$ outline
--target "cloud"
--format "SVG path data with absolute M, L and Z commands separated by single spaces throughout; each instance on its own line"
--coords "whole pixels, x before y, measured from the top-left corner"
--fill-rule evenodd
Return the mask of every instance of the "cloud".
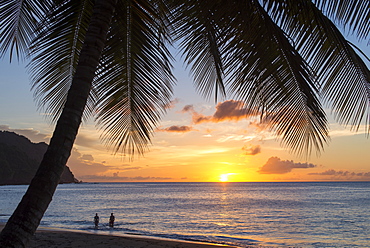
M 171 100 L 169 104 L 164 107 L 167 109 L 173 109 L 178 102 L 179 102 L 179 98 L 174 98 L 176 99 Z
M 0 130 L 12 132 L 22 135 L 26 137 L 30 140 L 35 143 L 44 142 L 48 144 L 50 139 L 50 135 L 41 133 L 38 131 L 31 128 L 27 129 L 15 129 L 11 128 L 7 125 L 0 125 Z
M 229 100 L 216 104 L 216 110 L 213 115 L 207 116 L 202 114 L 195 111 L 193 105 L 186 105 L 182 110 L 182 112 L 190 112 L 192 115 L 192 119 L 194 124 L 198 124 L 206 122 L 212 122 L 216 123 L 224 121 L 237 121 L 253 116 L 251 109 L 244 108 L 244 104 L 242 101 Z
M 231 141 L 242 141 L 246 142 L 251 141 L 255 138 L 257 137 L 255 136 L 239 135 L 224 135 L 215 141 L 221 143 Z
M 171 126 L 167 128 L 158 128 L 158 131 L 167 132 L 171 132 L 184 133 L 192 131 L 196 131 L 197 130 L 192 128 L 194 127 L 188 126 L 177 126 L 173 125 L 175 126 Z
M 330 179 L 347 180 L 370 180 L 370 172 L 361 172 L 359 173 L 347 171 L 341 171 L 343 170 L 338 171 L 331 169 L 330 169 L 323 172 L 317 173 L 310 173 L 307 175 L 324 176 L 329 176 Z
M 156 144 L 161 146 L 165 146 L 169 145 L 169 142 L 165 140 L 161 140 L 157 142 L 156 143 Z
M 76 177 L 80 180 L 87 171 L 90 173 L 102 173 L 107 171 L 111 169 L 113 169 L 113 167 L 105 164 L 105 162 L 95 162 L 93 156 L 89 154 L 83 154 L 79 152 L 76 148 L 72 148 L 72 152 L 67 164 L 71 169 L 71 170 Z
M 123 177 L 119 176 L 120 171 L 119 173 L 119 171 L 113 173 L 113 178 L 126 178 L 128 177 Z M 143 168 L 141 167 L 136 167 L 139 168 Z M 110 176 L 106 176 L 104 177 L 108 177 Z M 132 168 L 134 168 L 133 166 Z M 129 167 L 128 169 L 130 169 Z
M 164 181 L 171 180 L 174 178 L 166 177 L 151 177 L 149 176 L 145 177 L 141 176 L 131 177 L 125 177 L 119 176 L 119 173 L 117 172 L 112 175 L 113 176 L 99 175 L 85 175 L 81 177 L 81 179 L 86 180 L 106 181 L 133 181 L 131 182 L 140 181 Z
M 261 153 L 261 147 L 258 145 L 250 145 L 246 146 L 248 145 L 244 146 L 243 145 L 242 149 L 244 153 L 244 155 L 255 155 Z
M 139 166 L 135 166 L 133 167 L 126 167 L 121 170 L 127 171 L 125 170 L 138 170 L 144 168 Z
M 89 137 L 86 135 L 79 133 L 76 138 L 75 145 L 77 145 L 90 148 L 96 148 L 97 142 L 98 144 L 97 139 L 93 139 Z
M 249 126 L 255 128 L 257 132 L 261 132 L 267 130 L 269 126 L 269 123 L 264 120 L 264 122 L 257 121 L 253 121 L 249 122 Z
M 212 148 L 196 151 L 198 152 L 194 152 L 194 153 L 203 154 L 212 154 L 223 153 L 229 151 L 229 149 L 224 147 L 215 147 L 217 148 Z
M 136 166 L 132 166 L 129 164 L 122 164 L 118 166 L 113 166 L 107 165 L 106 161 L 96 162 L 94 158 L 91 154 L 83 154 L 79 152 L 76 148 L 73 148 L 72 152 L 67 164 L 71 169 L 71 170 L 78 180 L 90 179 L 94 179 L 94 174 L 97 175 L 101 174 L 106 173 L 111 170 L 129 171 L 142 169 L 143 167 Z M 113 174 L 115 174 L 118 176 L 119 171 Z M 91 175 L 86 175 L 87 172 Z M 96 177 L 99 178 L 99 176 Z
M 31 128 L 27 129 L 15 129 L 11 128 L 7 125 L 0 125 L 0 130 L 2 130 L 16 133 L 24 136 L 31 140 L 31 141 L 35 143 L 44 142 L 48 144 L 50 140 L 51 136 L 49 134 L 45 134 Z M 75 145 L 78 145 L 91 148 L 96 148 L 97 140 L 91 138 L 86 135 L 79 133 L 76 138 Z
M 292 169 L 301 168 L 306 169 L 310 168 L 314 168 L 317 166 L 316 165 L 309 163 L 296 163 L 291 160 L 280 160 L 280 158 L 276 157 L 270 157 L 266 163 L 266 164 L 261 167 L 259 171 L 257 171 L 258 173 L 263 174 L 283 174 L 288 173 L 292 171 Z
M 181 111 L 181 112 L 186 113 L 187 112 L 191 112 L 191 113 L 195 111 L 193 105 L 187 105 L 185 106 L 184 106 L 182 110 Z
M 208 122 L 217 122 L 219 121 L 214 121 L 212 118 L 212 116 L 205 116 L 201 114 L 197 113 L 193 113 L 192 120 L 194 124 L 198 124 Z
M 248 113 L 251 112 L 246 109 L 247 108 L 242 108 L 244 103 L 240 101 L 229 100 L 224 102 L 217 104 L 216 109 L 216 111 L 213 116 L 213 119 L 217 122 L 225 120 L 239 120 L 239 119 L 248 117 Z
M 84 160 L 89 161 L 94 161 L 94 159 L 92 155 L 88 154 L 84 154 L 78 158 Z

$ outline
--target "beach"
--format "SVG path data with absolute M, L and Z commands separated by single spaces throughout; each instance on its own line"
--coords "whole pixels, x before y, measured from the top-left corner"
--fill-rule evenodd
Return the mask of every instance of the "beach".
M 197 248 L 236 247 L 234 246 L 227 246 L 216 244 L 209 244 L 205 243 L 175 240 L 153 237 L 138 235 L 125 235 L 117 236 L 113 235 L 97 234 L 85 231 L 67 230 L 56 228 L 46 228 L 40 227 L 35 234 L 28 246 L 30 248 L 81 248 L 85 247 L 94 248 L 123 248 L 121 247 L 130 248 Z M 0 225 L 0 229 L 1 231 L 4 225 Z

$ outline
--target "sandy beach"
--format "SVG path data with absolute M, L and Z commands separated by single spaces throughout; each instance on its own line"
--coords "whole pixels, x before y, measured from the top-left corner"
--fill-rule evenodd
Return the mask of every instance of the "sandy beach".
M 224 245 L 195 242 L 166 239 L 136 235 L 130 235 L 116 236 L 112 235 L 96 234 L 88 232 L 73 230 L 68 230 L 53 228 L 44 228 L 40 227 L 36 232 L 28 247 L 33 248 L 82 248 L 86 247 L 93 248 L 148 248 L 196 248 L 235 247 L 233 246 L 224 246 Z M 4 225 L 0 225 L 0 229 L 1 231 Z

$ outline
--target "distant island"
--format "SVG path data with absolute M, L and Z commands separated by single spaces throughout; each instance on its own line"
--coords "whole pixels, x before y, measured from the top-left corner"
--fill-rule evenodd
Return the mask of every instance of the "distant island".
M 3 131 L 0 130 L 0 185 L 18 185 L 29 184 L 34 176 L 48 146 L 45 142 L 33 143 L 27 138 L 13 132 Z M 74 176 L 68 166 L 66 166 L 61 177 L 60 183 L 77 183 L 79 182 Z

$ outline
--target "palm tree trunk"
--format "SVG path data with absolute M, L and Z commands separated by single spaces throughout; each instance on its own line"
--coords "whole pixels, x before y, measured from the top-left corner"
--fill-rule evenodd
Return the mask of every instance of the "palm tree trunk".
M 8 221 L 0 235 L 0 247 L 25 247 L 32 237 L 52 199 L 54 193 L 59 182 L 61 175 L 69 157 L 81 122 L 83 113 L 91 87 L 92 81 L 95 75 L 96 68 L 99 62 L 114 11 L 117 0 L 97 0 L 94 9 L 89 28 L 87 32 L 77 68 L 68 93 L 67 100 L 61 115 L 58 121 L 49 145 L 37 172 L 24 196 L 16 209 Z

